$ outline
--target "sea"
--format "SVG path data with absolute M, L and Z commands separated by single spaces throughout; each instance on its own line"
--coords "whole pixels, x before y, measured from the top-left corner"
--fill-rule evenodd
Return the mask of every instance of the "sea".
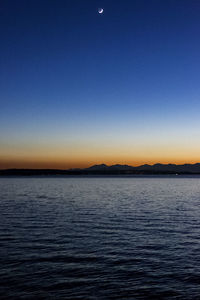
M 58 177 L 0 177 L 0 299 L 71 299 L 75 300 L 112 299 L 200 299 L 200 176 L 169 176 L 79 177 Z

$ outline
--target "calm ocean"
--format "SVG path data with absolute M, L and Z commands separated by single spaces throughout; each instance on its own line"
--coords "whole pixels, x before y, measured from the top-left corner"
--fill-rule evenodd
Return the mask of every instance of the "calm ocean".
M 15 178 L 0 178 L 0 299 L 6 299 L 156 299 L 200 299 L 200 177 L 176 177 L 99 177 Z

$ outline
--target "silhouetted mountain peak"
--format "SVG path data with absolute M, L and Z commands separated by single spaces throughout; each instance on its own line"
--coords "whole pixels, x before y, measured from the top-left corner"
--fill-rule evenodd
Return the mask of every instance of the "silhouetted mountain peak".
M 108 168 L 110 168 L 105 164 L 100 164 L 98 165 L 94 165 L 85 169 L 86 170 L 98 170 L 96 171 L 100 170 L 104 170 Z
M 126 171 L 134 169 L 134 167 L 127 165 L 123 165 L 117 164 L 109 166 L 105 164 L 101 164 L 99 165 L 95 165 L 85 169 L 83 170 L 90 171 L 98 171 L 96 172 L 101 171 L 99 172 L 106 171 L 110 172 L 121 171 Z

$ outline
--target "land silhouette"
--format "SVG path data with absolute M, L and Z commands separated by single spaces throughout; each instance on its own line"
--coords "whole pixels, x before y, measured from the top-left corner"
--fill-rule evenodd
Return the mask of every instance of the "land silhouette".
M 192 174 L 190 175 L 200 174 L 200 163 L 192 164 L 183 164 L 179 165 L 173 164 L 164 164 L 156 163 L 158 164 L 150 165 L 146 164 L 136 167 L 127 165 L 123 165 L 117 164 L 109 166 L 105 164 L 94 165 L 90 167 L 86 168 L 77 168 L 64 170 L 56 169 L 12 169 L 0 170 L 0 176 L 37 176 L 72 175 L 163 175 L 168 174 L 177 175 Z

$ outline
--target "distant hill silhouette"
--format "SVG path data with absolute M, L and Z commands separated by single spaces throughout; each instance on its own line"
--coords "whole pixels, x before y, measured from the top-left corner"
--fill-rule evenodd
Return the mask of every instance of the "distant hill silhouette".
M 144 174 L 153 173 L 151 174 L 169 173 L 173 174 L 180 173 L 184 173 L 191 174 L 189 173 L 196 174 L 200 174 L 200 163 L 192 164 L 185 164 L 181 165 L 171 164 L 162 164 L 156 163 L 158 164 L 150 165 L 146 164 L 136 167 L 131 166 L 127 165 L 119 165 L 119 164 L 108 166 L 104 164 L 99 165 L 95 165 L 91 167 L 84 169 L 87 172 L 96 172 L 117 173 L 129 173 Z
M 184 164 L 180 165 L 172 164 L 162 164 L 156 163 L 158 164 L 150 165 L 146 164 L 139 166 L 135 167 L 127 165 L 123 165 L 117 164 L 109 166 L 105 164 L 95 165 L 87 168 L 79 169 L 58 170 L 54 169 L 14 169 L 0 170 L 0 176 L 45 176 L 68 175 L 145 175 L 152 174 L 150 175 L 169 174 L 200 174 L 200 163 L 192 164 Z

